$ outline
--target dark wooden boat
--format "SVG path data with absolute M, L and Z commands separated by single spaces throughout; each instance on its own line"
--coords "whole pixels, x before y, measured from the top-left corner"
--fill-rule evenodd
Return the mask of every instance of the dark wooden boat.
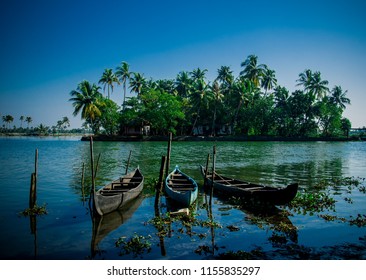
M 123 206 L 123 207 L 102 216 L 98 215 L 92 215 L 93 229 L 92 233 L 91 247 L 92 257 L 94 257 L 98 254 L 102 254 L 103 250 L 99 249 L 99 245 L 104 238 L 114 232 L 128 220 L 132 217 L 135 212 L 140 206 L 143 200 L 143 196 L 138 196 L 137 198 L 132 200 Z
M 100 215 L 104 215 L 120 208 L 130 201 L 136 198 L 142 192 L 144 181 L 144 177 L 138 167 L 135 170 L 116 180 L 112 182 L 95 192 L 94 197 L 94 204 L 96 212 Z
M 190 177 L 181 171 L 177 165 L 174 170 L 166 177 L 165 184 L 165 191 L 168 197 L 169 197 L 176 202 L 181 206 L 187 207 L 191 205 L 196 199 L 198 194 L 198 186 L 195 180 Z
M 252 183 L 236 179 L 223 176 L 215 172 L 213 186 L 214 189 L 222 193 L 227 195 L 239 197 L 249 200 L 253 202 L 262 202 L 275 205 L 283 205 L 289 203 L 296 195 L 298 188 L 298 184 L 296 183 L 291 184 L 286 187 L 278 187 L 266 186 Z M 207 177 L 205 174 L 205 170 L 203 166 L 200 166 L 202 176 L 205 178 L 206 177 L 206 182 L 208 185 L 212 185 L 212 172 L 208 172 Z

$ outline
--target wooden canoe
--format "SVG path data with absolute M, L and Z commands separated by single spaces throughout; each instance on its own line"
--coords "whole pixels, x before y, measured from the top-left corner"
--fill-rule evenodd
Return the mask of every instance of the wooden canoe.
M 252 183 L 228 177 L 220 175 L 215 172 L 213 188 L 226 195 L 234 196 L 246 199 L 255 202 L 262 202 L 275 205 L 284 205 L 290 202 L 296 195 L 298 188 L 298 184 L 296 183 L 291 184 L 286 187 L 278 187 L 266 186 Z M 208 172 L 206 178 L 206 182 L 210 187 L 212 184 L 212 172 Z M 202 176 L 205 178 L 205 168 L 201 165 L 200 167 Z
M 94 197 L 94 204 L 96 212 L 100 215 L 103 215 L 111 212 L 124 206 L 125 204 L 134 199 L 142 192 L 144 181 L 144 177 L 138 167 L 135 170 L 116 180 L 112 182 L 95 192 Z
M 165 191 L 168 197 L 177 202 L 180 206 L 187 207 L 191 205 L 196 199 L 198 194 L 198 186 L 195 180 L 190 177 L 181 171 L 177 165 L 174 170 L 166 177 L 165 184 Z
M 118 229 L 121 226 L 128 220 L 132 217 L 135 212 L 140 206 L 143 200 L 143 196 L 138 196 L 137 198 L 132 200 L 123 206 L 123 207 L 116 210 L 103 216 L 99 215 L 92 215 L 93 230 L 92 232 L 91 251 L 93 259 L 97 254 L 102 254 L 103 250 L 100 250 L 99 247 L 100 242 L 107 236 Z

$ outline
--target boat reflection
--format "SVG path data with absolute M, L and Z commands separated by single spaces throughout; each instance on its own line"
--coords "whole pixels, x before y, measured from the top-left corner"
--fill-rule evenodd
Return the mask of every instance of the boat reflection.
M 102 216 L 98 215 L 93 215 L 92 220 L 92 229 L 91 252 L 91 257 L 94 258 L 103 254 L 103 250 L 99 249 L 99 244 L 104 238 L 117 229 L 128 220 L 130 219 L 141 204 L 144 198 L 141 194 L 135 199 L 127 204 L 122 208 Z
M 246 214 L 245 220 L 250 223 L 258 226 L 259 228 L 264 229 L 271 231 L 272 235 L 268 239 L 274 247 L 284 244 L 288 243 L 290 241 L 294 243 L 298 243 L 298 227 L 294 226 L 289 217 L 290 213 L 288 211 L 275 207 L 263 210 L 248 208 L 240 208 Z

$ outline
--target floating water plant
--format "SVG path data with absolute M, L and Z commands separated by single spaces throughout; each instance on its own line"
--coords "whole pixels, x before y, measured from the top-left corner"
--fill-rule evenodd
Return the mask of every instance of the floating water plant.
M 359 227 L 363 227 L 366 226 L 366 215 L 364 215 L 358 214 L 356 218 L 352 218 L 352 215 L 351 218 L 349 221 L 350 226 L 351 225 L 355 225 Z
M 116 247 L 121 247 L 120 256 L 132 253 L 134 257 L 136 257 L 146 252 L 149 253 L 151 249 L 151 244 L 148 240 L 152 237 L 149 234 L 147 237 L 143 236 L 140 236 L 135 233 L 133 237 L 126 241 L 126 237 L 121 237 L 115 242 Z
M 26 217 L 29 216 L 35 216 L 46 215 L 47 213 L 46 204 L 45 204 L 42 206 L 34 205 L 34 207 L 23 210 L 20 214 Z
M 297 194 L 293 201 L 289 202 L 288 208 L 300 214 L 300 213 L 313 215 L 315 211 L 316 212 L 321 212 L 327 210 L 335 211 L 335 205 L 336 201 L 334 198 L 330 197 L 329 193 L 319 192 L 307 192 L 305 191 Z

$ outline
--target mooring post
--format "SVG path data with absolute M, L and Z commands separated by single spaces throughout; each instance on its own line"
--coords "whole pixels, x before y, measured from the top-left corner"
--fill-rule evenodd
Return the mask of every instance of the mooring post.
M 96 178 L 98 169 L 99 167 L 99 162 L 101 155 L 101 153 L 99 153 L 98 156 L 95 169 L 94 173 L 94 177 Z
M 158 183 L 156 187 L 155 207 L 155 213 L 157 216 L 159 210 L 158 209 L 158 205 L 160 197 L 160 194 L 162 190 L 164 179 L 164 173 L 166 162 L 166 156 L 162 156 L 161 162 L 161 166 L 160 170 L 159 179 Z
M 30 192 L 29 197 L 29 208 L 32 209 L 34 208 L 36 200 L 36 178 L 35 173 L 32 173 L 31 176 Z
M 32 209 L 33 209 L 36 204 L 36 190 L 37 182 L 38 164 L 38 149 L 36 149 L 35 152 L 35 169 L 33 173 L 31 175 L 30 194 L 29 199 L 29 208 Z
M 126 175 L 128 172 L 130 162 L 132 151 L 130 150 L 129 156 L 127 162 L 125 172 Z
M 81 184 L 81 188 L 83 200 L 83 203 L 85 199 L 85 195 L 84 182 L 84 175 L 85 169 L 85 165 L 84 161 L 82 165 L 82 169 Z
M 213 148 L 213 158 L 212 175 L 212 180 L 210 196 L 210 205 L 212 205 L 213 190 L 214 186 L 215 174 L 216 155 L 216 145 L 214 145 Z
M 210 157 L 210 153 L 208 153 L 207 158 L 205 170 L 204 177 L 204 185 L 208 184 L 207 183 L 208 170 L 209 166 Z
M 95 195 L 95 179 L 94 168 L 94 164 L 93 147 L 93 139 L 91 135 L 90 137 L 90 151 L 91 163 L 91 167 L 92 183 L 92 189 L 91 194 Z
M 170 164 L 171 150 L 172 138 L 172 134 L 170 131 L 169 136 L 168 147 L 167 152 L 167 156 L 166 169 L 166 173 L 164 174 L 168 175 L 169 173 Z

